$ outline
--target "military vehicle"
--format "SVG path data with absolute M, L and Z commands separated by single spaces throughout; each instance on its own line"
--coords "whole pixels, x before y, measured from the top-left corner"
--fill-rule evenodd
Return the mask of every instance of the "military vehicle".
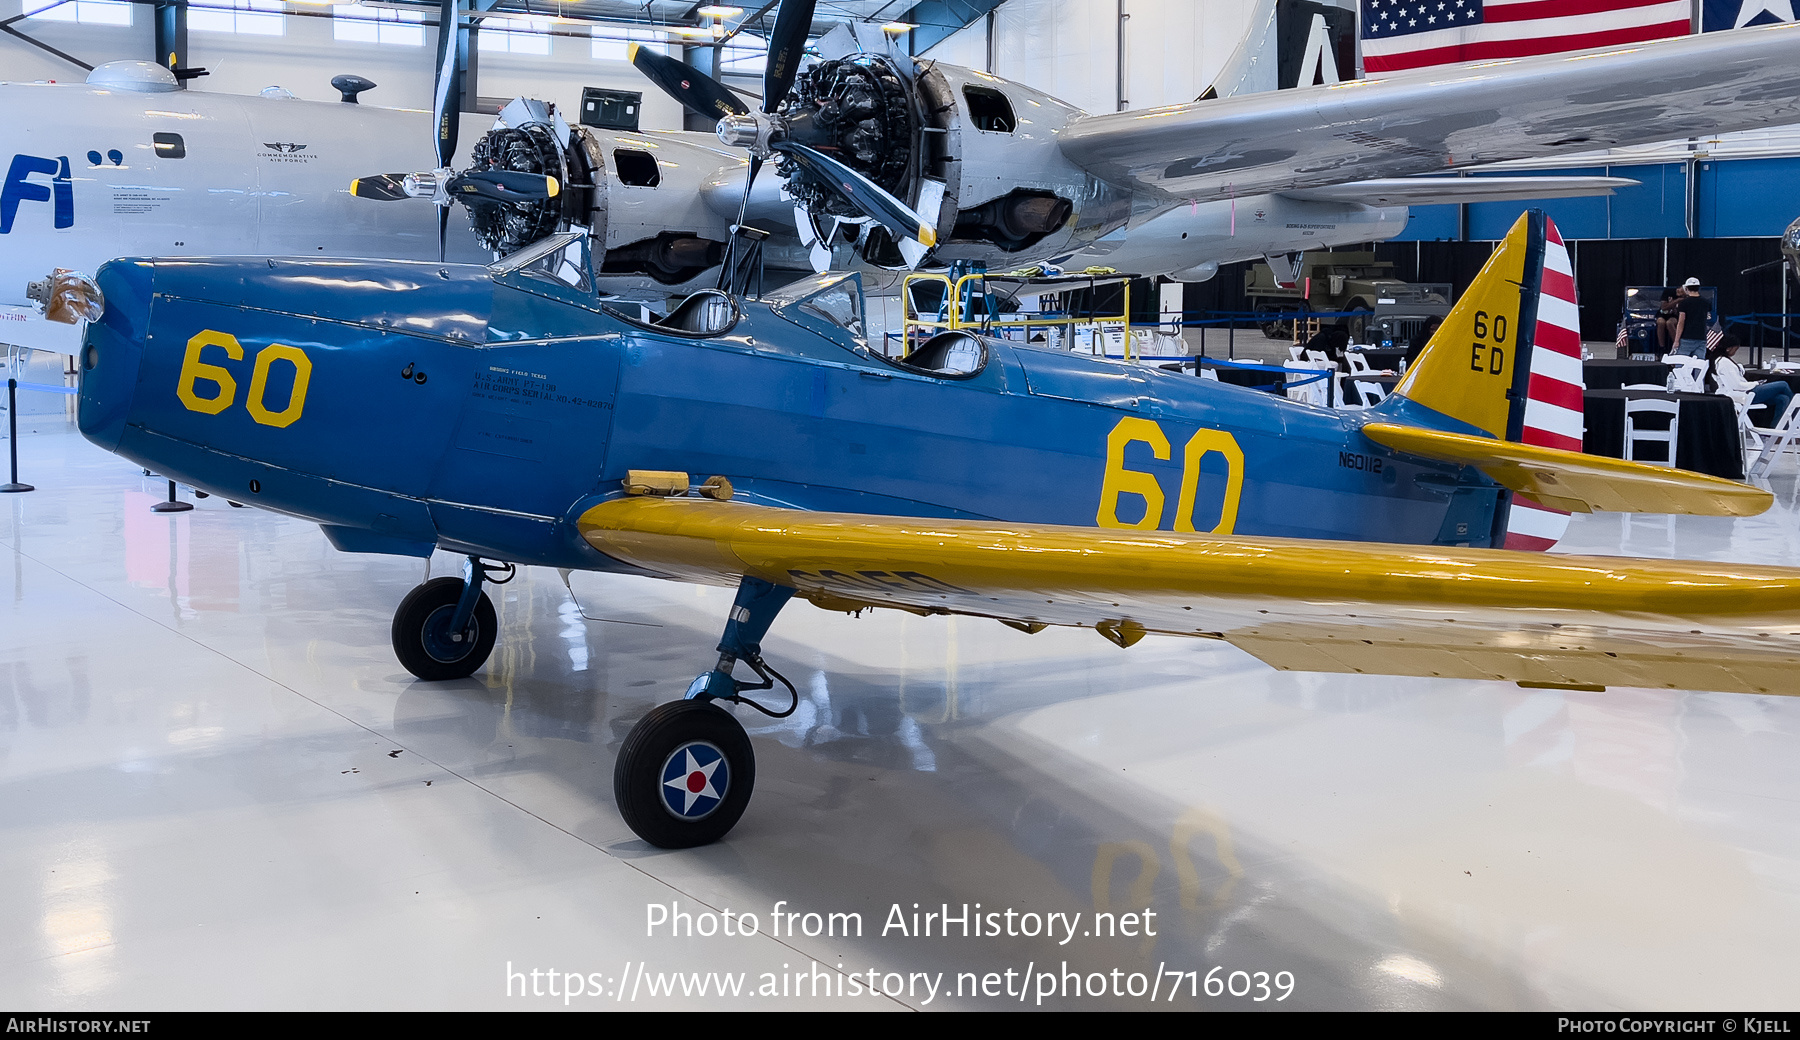
M 1391 277 L 1393 263 L 1377 260 L 1373 251 L 1320 251 L 1275 258 L 1284 270 L 1277 273 L 1266 260 L 1245 273 L 1245 292 L 1254 311 L 1265 318 L 1261 323 L 1266 336 L 1277 339 L 1305 338 L 1307 319 L 1295 317 L 1303 313 L 1339 316 L 1321 322 L 1337 321 L 1348 328 L 1353 342 L 1364 343 L 1372 323 L 1379 319 L 1413 319 L 1420 323 L 1432 316 L 1446 317 L 1454 300 L 1453 286 L 1443 283 L 1410 283 Z

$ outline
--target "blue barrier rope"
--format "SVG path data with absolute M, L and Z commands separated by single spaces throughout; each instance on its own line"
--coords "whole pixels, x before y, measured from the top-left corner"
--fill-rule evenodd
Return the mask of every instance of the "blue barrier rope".
M 75 395 L 79 392 L 77 388 L 52 385 L 30 383 L 21 381 L 17 383 L 17 389 L 70 395 Z

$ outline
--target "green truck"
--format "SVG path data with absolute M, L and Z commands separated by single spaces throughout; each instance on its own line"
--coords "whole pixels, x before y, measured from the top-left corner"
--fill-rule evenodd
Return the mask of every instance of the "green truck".
M 1245 292 L 1252 309 L 1262 318 L 1263 331 L 1272 339 L 1294 339 L 1296 316 L 1305 313 L 1348 315 L 1322 320 L 1341 323 L 1349 329 L 1353 342 L 1368 343 L 1375 337 L 1397 341 L 1433 316 L 1446 317 L 1454 301 L 1454 287 L 1445 283 L 1409 283 L 1391 277 L 1393 263 L 1377 260 L 1373 251 L 1317 251 L 1304 253 L 1291 286 L 1283 286 L 1267 262 L 1258 262 L 1245 275 Z

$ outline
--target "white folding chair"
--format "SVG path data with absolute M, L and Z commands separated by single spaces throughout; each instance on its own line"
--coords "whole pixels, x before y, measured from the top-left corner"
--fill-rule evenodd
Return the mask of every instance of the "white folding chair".
M 1752 477 L 1766 476 L 1778 455 L 1793 445 L 1800 432 L 1796 427 L 1796 417 L 1800 412 L 1800 396 L 1795 396 L 1770 428 L 1748 426 L 1746 430 L 1746 449 L 1758 451 L 1756 457 L 1747 467 L 1747 476 Z M 1758 447 L 1749 449 L 1752 437 Z M 1743 422 L 1749 423 L 1746 411 Z
M 1386 391 L 1382 384 L 1375 382 L 1356 380 L 1352 380 L 1351 384 L 1359 404 L 1353 405 L 1346 403 L 1345 407 L 1353 407 L 1370 408 L 1379 404 L 1385 399 Z
M 1626 402 L 1624 459 L 1632 461 L 1639 461 L 1673 468 L 1676 463 L 1680 404 L 1676 401 L 1655 399 L 1630 399 Z M 1663 459 L 1645 459 L 1637 457 L 1639 443 L 1664 445 L 1665 454 Z M 1639 417 L 1667 416 L 1666 429 L 1653 424 L 1640 428 L 1638 424 Z
M 1348 364 L 1349 372 L 1353 375 L 1373 375 L 1374 371 L 1363 354 L 1356 351 L 1346 351 L 1344 355 Z
M 1216 369 L 1202 367 L 1200 374 L 1200 378 L 1218 381 L 1219 377 Z
M 1298 361 L 1306 360 L 1303 356 L 1304 348 L 1299 345 L 1289 346 L 1289 351 L 1291 360 Z
M 1284 365 L 1285 369 L 1294 374 L 1293 379 L 1306 379 L 1324 374 L 1324 378 L 1315 378 L 1300 385 L 1289 385 L 1286 392 L 1290 399 L 1324 407 L 1331 407 L 1331 386 L 1336 366 L 1328 361 L 1291 361 Z
M 1670 367 L 1670 374 L 1666 389 L 1675 392 L 1703 393 L 1707 364 L 1704 360 L 1683 355 L 1671 354 L 1662 358 L 1662 363 Z
M 1304 360 L 1311 362 L 1325 362 L 1329 363 L 1330 360 L 1327 354 L 1322 351 L 1312 350 L 1303 350 Z

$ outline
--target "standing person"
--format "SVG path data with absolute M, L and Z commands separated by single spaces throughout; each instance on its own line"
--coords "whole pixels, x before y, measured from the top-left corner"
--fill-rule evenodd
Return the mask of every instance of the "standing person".
M 1707 301 L 1699 295 L 1700 280 L 1691 276 L 1683 283 L 1681 296 L 1677 301 L 1677 314 L 1674 333 L 1676 353 L 1697 358 L 1707 356 L 1706 339 L 1710 308 Z
M 1706 353 L 1709 359 L 1709 379 L 1717 388 L 1719 393 L 1735 398 L 1747 409 L 1761 405 L 1767 405 L 1767 413 L 1760 419 L 1765 426 L 1772 426 L 1784 414 L 1794 393 L 1789 384 L 1779 379 L 1757 383 L 1750 382 L 1734 358 L 1741 344 L 1735 335 L 1727 334 L 1722 337 L 1717 346 Z

